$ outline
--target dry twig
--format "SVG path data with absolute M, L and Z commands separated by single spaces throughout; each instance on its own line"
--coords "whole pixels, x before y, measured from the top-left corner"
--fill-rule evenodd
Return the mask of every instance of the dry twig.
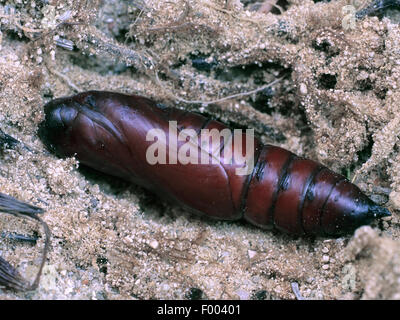
M 36 289 L 38 286 L 43 268 L 46 261 L 47 253 L 49 248 L 51 232 L 47 224 L 42 219 L 38 217 L 38 214 L 43 213 L 43 209 L 37 207 L 23 202 L 0 192 L 0 211 L 6 213 L 19 217 L 32 219 L 38 221 L 44 229 L 46 238 L 41 261 L 37 275 L 30 286 L 29 282 L 22 277 L 15 268 L 10 265 L 7 261 L 0 257 L 0 285 L 19 291 L 27 291 Z

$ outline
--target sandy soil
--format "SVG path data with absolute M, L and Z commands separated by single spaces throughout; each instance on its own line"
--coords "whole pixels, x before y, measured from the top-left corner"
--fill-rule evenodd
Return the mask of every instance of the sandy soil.
M 399 11 L 387 9 L 382 17 L 364 17 L 350 27 L 342 22 L 353 17 L 342 7 L 363 2 L 345 1 L 315 2 L 307 0 L 278 1 L 282 11 L 258 12 L 254 1 L 222 0 L 133 1 L 131 5 L 119 0 L 91 1 L 16 1 L 0 1 L 0 129 L 22 142 L 30 148 L 3 149 L 0 155 L 0 191 L 46 209 L 43 217 L 52 231 L 51 247 L 39 288 L 27 293 L 0 290 L 0 299 L 188 299 L 197 296 L 210 299 L 295 299 L 291 283 L 298 283 L 301 295 L 307 299 L 400 299 L 400 293 L 400 164 L 399 142 L 400 126 L 400 44 Z M 260 230 L 245 223 L 216 222 L 187 215 L 182 209 L 165 203 L 140 188 L 80 168 L 75 159 L 58 159 L 47 151 L 37 136 L 37 127 L 44 117 L 43 105 L 53 98 L 91 89 L 143 94 L 165 104 L 203 113 L 234 126 L 254 128 L 264 142 L 282 146 L 296 153 L 319 161 L 354 181 L 361 189 L 392 212 L 392 216 L 377 224 L 360 228 L 352 235 L 336 239 L 320 238 L 298 238 Z M 0 214 L 0 231 L 40 235 L 35 245 L 1 239 L 0 254 L 28 278 L 34 277 L 43 244 L 42 230 L 36 225 Z M 281 76 L 281 81 L 269 88 L 264 86 Z M 229 100 L 223 97 L 244 93 Z

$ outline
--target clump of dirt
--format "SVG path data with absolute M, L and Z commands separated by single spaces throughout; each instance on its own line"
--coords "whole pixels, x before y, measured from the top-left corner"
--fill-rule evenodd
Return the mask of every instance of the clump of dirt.
M 295 299 L 290 283 L 297 282 L 302 296 L 309 299 L 376 299 L 399 298 L 399 240 L 400 178 L 399 162 L 400 34 L 398 14 L 394 11 L 386 12 L 380 17 L 367 16 L 349 25 L 342 22 L 353 17 L 345 7 L 357 5 L 354 1 L 315 2 L 310 0 L 270 1 L 258 4 L 253 1 L 223 0 L 127 1 L 40 1 L 17 0 L 0 3 L 0 129 L 29 146 L 2 150 L 0 161 L 0 191 L 46 209 L 43 217 L 52 231 L 51 248 L 39 288 L 35 292 L 17 293 L 0 289 L 0 298 L 56 299 L 184 299 L 199 291 L 204 299 Z M 244 223 L 213 222 L 186 215 L 182 209 L 164 203 L 137 187 L 81 169 L 75 159 L 58 159 L 47 151 L 37 136 L 37 126 L 44 117 L 43 106 L 50 99 L 92 89 L 141 94 L 168 105 L 203 113 L 236 127 L 253 127 L 264 142 L 282 146 L 296 153 L 319 161 L 354 180 L 361 189 L 391 210 L 393 216 L 370 228 L 361 228 L 352 236 L 335 239 L 296 238 L 257 229 Z M 28 277 L 35 272 L 44 238 L 39 236 L 36 246 L 27 248 L 26 244 L 0 241 L 0 254 Z M 0 231 L 42 234 L 38 226 L 0 215 Z
M 398 242 L 386 237 L 381 237 L 371 228 L 366 226 L 358 229 L 347 247 L 345 251 L 347 264 L 344 267 L 343 271 L 348 270 L 349 279 L 348 284 L 354 283 L 354 287 L 358 286 L 358 292 L 362 293 L 361 299 L 383 299 L 387 300 L 400 299 L 400 269 L 399 265 L 400 257 L 400 252 Z M 351 273 L 359 279 L 358 284 L 355 277 L 351 280 Z

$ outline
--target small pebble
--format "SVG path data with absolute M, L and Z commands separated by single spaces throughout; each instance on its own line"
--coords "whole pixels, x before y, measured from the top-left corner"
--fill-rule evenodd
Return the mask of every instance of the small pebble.
M 159 247 L 159 243 L 155 240 L 153 240 L 149 243 L 150 247 L 152 247 L 153 249 L 157 249 Z
M 251 260 L 257 253 L 257 252 L 252 250 L 248 250 L 248 255 Z
M 323 247 L 321 251 L 324 253 L 328 253 L 329 252 L 329 248 L 325 247 L 324 248 Z
M 299 88 L 300 92 L 302 95 L 306 95 L 308 92 L 306 84 L 302 83 L 301 83 Z

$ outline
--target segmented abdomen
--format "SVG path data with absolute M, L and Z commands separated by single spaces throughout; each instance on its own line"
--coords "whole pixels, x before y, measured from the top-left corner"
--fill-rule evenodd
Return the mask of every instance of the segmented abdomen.
M 327 201 L 337 181 L 345 179 L 339 175 L 331 171 L 317 162 L 299 157 L 284 149 L 266 144 L 262 151 L 249 186 L 244 215 L 245 219 L 256 225 L 264 228 L 275 227 L 283 231 L 295 234 L 314 234 L 323 232 L 321 221 Z

